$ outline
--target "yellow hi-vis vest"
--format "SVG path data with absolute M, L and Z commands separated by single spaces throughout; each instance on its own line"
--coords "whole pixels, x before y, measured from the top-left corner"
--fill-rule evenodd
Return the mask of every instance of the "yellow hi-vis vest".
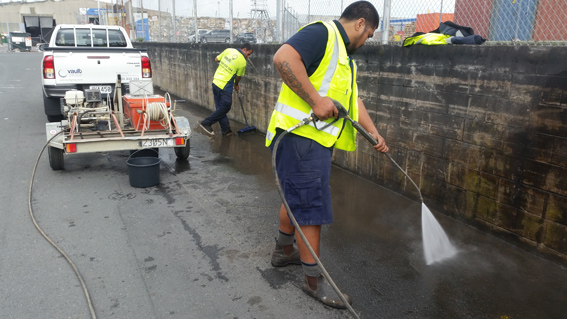
M 356 121 L 358 120 L 358 89 L 356 83 L 356 68 L 354 61 L 350 61 L 341 35 L 334 22 L 317 21 L 316 23 L 322 23 L 327 27 L 328 35 L 326 50 L 324 56 L 315 72 L 308 78 L 321 96 L 326 96 L 338 101 L 348 110 L 350 118 Z M 293 133 L 313 140 L 325 147 L 335 146 L 336 148 L 353 152 L 356 148 L 356 131 L 350 122 L 341 119 L 324 129 L 323 127 L 336 119 L 332 118 L 322 122 L 310 123 L 294 130 Z M 276 133 L 276 128 L 287 130 L 312 114 L 312 109 L 309 104 L 291 90 L 287 85 L 283 82 L 277 103 L 271 117 L 266 138 L 266 146 L 270 145 Z
M 412 36 L 405 39 L 402 46 L 409 46 L 417 44 L 428 45 L 446 45 L 450 43 L 446 41 L 452 36 L 438 33 L 426 33 L 415 36 Z

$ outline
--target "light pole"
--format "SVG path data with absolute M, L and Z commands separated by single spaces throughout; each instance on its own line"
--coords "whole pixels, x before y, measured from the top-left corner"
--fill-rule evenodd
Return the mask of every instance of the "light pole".
M 385 0 L 384 3 L 384 16 L 382 24 L 382 44 L 386 44 L 388 43 L 389 35 L 390 17 L 391 5 L 391 0 Z
M 98 9 L 97 10 L 98 18 L 98 22 L 99 26 L 101 24 L 100 21 L 100 0 L 97 0 L 97 5 Z

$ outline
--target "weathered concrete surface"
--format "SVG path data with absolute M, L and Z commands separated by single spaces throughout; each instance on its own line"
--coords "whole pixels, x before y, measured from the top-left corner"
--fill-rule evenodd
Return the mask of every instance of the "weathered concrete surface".
M 415 46 L 411 48 L 366 45 L 356 53 L 360 94 L 375 123 L 389 144 L 392 156 L 419 185 L 424 196 L 437 210 L 485 230 L 523 244 L 547 255 L 567 260 L 567 181 L 567 134 L 564 129 L 567 124 L 567 60 L 563 58 L 567 53 L 564 47 Z M 214 58 L 226 45 L 202 45 L 145 43 L 136 45 L 148 48 L 154 67 L 156 84 L 197 104 L 213 109 L 210 81 L 215 70 Z M 241 85 L 245 108 L 250 122 L 264 132 L 279 91 L 280 80 L 271 60 L 278 45 L 254 45 L 255 51 Z M 392 190 L 417 199 L 416 189 L 383 157 L 376 155 L 362 139 L 357 152 L 335 152 L 334 163 Z M 242 121 L 244 116 L 238 107 L 230 113 L 234 119 Z
M 86 282 L 98 318 L 349 318 L 348 313 L 323 306 L 300 292 L 301 267 L 273 268 L 269 262 L 277 231 L 279 199 L 272 176 L 269 151 L 263 146 L 264 135 L 258 133 L 228 138 L 210 138 L 195 131 L 189 161 L 176 161 L 172 150 L 162 150 L 161 182 L 157 187 L 132 188 L 128 182 L 127 151 L 65 156 L 66 170 L 51 171 L 45 154 L 41 157 L 35 178 L 32 199 L 34 214 L 40 226 L 73 260 Z M 334 166 L 332 174 L 332 190 L 336 221 L 333 225 L 323 228 L 321 258 L 340 288 L 351 295 L 361 318 L 429 318 L 434 319 L 477 318 L 563 318 L 567 310 L 567 279 L 565 266 L 547 261 L 451 218 L 433 211 L 459 252 L 455 259 L 427 267 L 423 261 L 419 203 Z M 0 318 L 90 318 L 80 284 L 68 264 L 35 230 L 28 213 L 28 191 L 32 168 L 45 141 L 45 116 L 42 109 L 39 81 L 41 53 L 0 53 L 0 108 L 1 160 L 0 172 Z M 178 114 L 186 117 L 194 125 L 210 111 L 188 104 L 179 107 Z M 233 122 L 233 129 L 243 128 L 244 124 Z

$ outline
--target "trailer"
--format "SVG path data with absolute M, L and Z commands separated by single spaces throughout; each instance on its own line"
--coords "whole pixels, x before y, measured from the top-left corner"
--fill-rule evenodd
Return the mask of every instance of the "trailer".
M 128 150 L 133 151 L 145 149 L 173 148 L 178 159 L 187 160 L 190 152 L 190 137 L 192 133 L 188 119 L 174 114 L 177 103 L 183 100 L 172 100 L 169 94 L 161 95 L 153 94 L 153 88 L 152 81 L 130 81 L 130 94 L 123 95 L 120 75 L 118 75 L 113 96 L 103 99 L 100 89 L 71 90 L 66 92 L 64 98 L 60 99 L 61 110 L 65 119 L 60 122 L 54 122 L 46 123 L 46 132 L 50 167 L 54 170 L 64 169 L 64 156 L 74 154 Z

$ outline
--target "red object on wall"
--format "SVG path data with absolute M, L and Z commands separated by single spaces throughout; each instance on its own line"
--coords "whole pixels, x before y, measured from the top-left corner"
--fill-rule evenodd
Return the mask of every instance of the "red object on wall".
M 144 108 L 144 103 L 159 102 L 165 102 L 165 98 L 160 95 L 152 95 L 147 97 L 147 99 L 140 97 L 134 97 L 130 95 L 123 95 L 123 104 L 125 116 L 126 118 L 130 118 L 130 122 L 133 128 L 134 128 L 138 131 L 141 131 L 143 127 L 143 122 L 144 120 L 142 116 L 143 113 L 141 112 Z M 161 130 L 165 129 L 160 123 L 159 121 L 150 121 L 149 130 Z M 169 108 L 169 103 L 167 105 Z
M 492 6 L 493 0 L 456 0 L 455 7 L 454 20 L 453 22 L 459 25 L 464 26 L 471 27 L 477 35 L 481 35 L 483 38 L 488 39 Z
M 546 1 L 540 1 L 538 6 L 534 32 L 533 37 L 533 41 L 562 41 L 567 40 L 567 29 L 564 28 L 565 20 L 565 14 L 567 11 L 567 2 L 564 0 L 548 0 Z
M 428 13 L 426 14 L 417 14 L 416 23 L 416 32 L 422 32 L 427 33 L 438 28 L 440 22 L 453 21 L 455 15 L 451 13 L 442 13 L 444 14 L 436 13 Z M 439 18 L 441 14 L 441 19 Z

